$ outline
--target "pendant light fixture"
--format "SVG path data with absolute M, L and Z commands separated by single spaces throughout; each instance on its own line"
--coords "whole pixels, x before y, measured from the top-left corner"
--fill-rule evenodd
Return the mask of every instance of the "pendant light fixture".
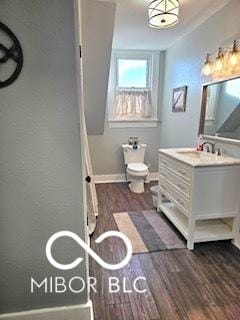
M 167 28 L 173 26 L 178 23 L 179 19 L 179 0 L 153 0 L 149 5 L 149 26 L 153 28 Z

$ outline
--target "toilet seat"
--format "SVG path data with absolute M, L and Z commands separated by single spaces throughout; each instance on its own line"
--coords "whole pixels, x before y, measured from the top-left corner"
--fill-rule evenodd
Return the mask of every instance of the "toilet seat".
M 127 167 L 128 170 L 136 173 L 142 173 L 146 171 L 148 171 L 148 166 L 146 164 L 142 163 L 129 163 Z

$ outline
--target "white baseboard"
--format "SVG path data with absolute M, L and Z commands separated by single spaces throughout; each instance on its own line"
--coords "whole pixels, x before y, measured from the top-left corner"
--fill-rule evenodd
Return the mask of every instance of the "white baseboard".
M 107 183 L 113 183 L 126 182 L 126 175 L 124 174 L 110 174 L 108 175 L 94 175 L 94 180 L 96 184 Z M 149 177 L 150 177 L 150 181 L 157 181 L 159 176 L 158 172 L 150 172 Z
M 88 320 L 94 320 L 93 313 L 92 303 L 90 300 L 87 304 L 62 307 L 49 308 L 36 310 L 25 311 L 14 313 L 1 314 L 0 319 L 9 320 L 9 319 L 14 320 L 70 320 L 81 320 L 79 319 Z
M 94 175 L 94 180 L 96 184 L 105 183 L 121 182 L 125 182 L 126 180 L 126 178 L 125 174 L 111 174 L 107 175 Z

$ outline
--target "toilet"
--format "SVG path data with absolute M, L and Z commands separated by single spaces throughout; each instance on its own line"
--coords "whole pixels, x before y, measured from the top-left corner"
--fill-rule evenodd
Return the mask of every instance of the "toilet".
M 126 168 L 126 173 L 127 171 L 128 178 L 130 181 L 129 187 L 132 192 L 137 193 L 143 193 L 144 191 L 144 182 L 148 179 L 149 171 L 148 167 L 145 163 L 144 165 L 144 160 L 146 148 L 146 144 L 142 144 L 134 145 L 124 144 L 122 146 Z

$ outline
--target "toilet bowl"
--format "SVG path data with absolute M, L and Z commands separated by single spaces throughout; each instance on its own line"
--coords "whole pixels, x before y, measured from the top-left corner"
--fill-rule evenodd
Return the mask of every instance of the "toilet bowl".
M 132 192 L 137 193 L 143 193 L 144 191 L 144 182 L 149 173 L 148 168 L 148 166 L 143 163 L 129 163 L 127 166 L 127 173 L 129 177 L 130 182 L 129 187 Z
M 144 160 L 146 148 L 146 144 L 137 144 L 133 145 L 126 144 L 122 145 L 122 146 L 124 157 L 124 161 L 126 166 L 127 180 L 130 181 L 129 187 L 132 192 L 137 193 L 143 193 L 144 191 L 144 182 L 149 180 L 148 179 L 149 171 L 148 167 L 145 163 L 144 165 Z

